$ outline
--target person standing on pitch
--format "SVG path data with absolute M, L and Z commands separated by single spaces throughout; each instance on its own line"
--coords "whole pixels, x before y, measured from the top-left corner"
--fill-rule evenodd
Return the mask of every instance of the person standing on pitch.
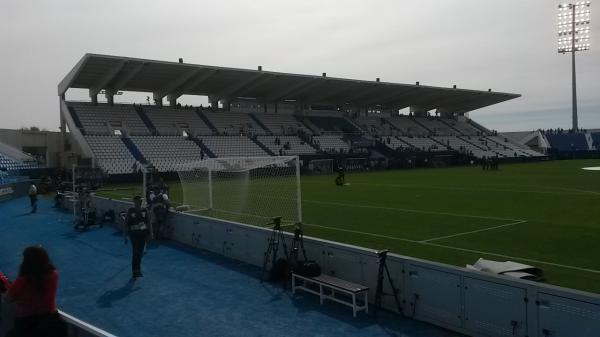
M 28 194 L 29 194 L 30 201 L 31 207 L 32 208 L 31 213 L 36 213 L 37 209 L 37 195 L 38 193 L 36 185 L 32 183 L 30 186 Z
M 125 243 L 127 245 L 127 237 L 130 238 L 132 249 L 132 277 L 135 278 L 142 277 L 141 268 L 141 262 L 144 251 L 147 238 L 149 231 L 149 213 L 147 209 L 142 207 L 142 198 L 138 196 L 133 197 L 134 207 L 128 209 L 123 230 Z

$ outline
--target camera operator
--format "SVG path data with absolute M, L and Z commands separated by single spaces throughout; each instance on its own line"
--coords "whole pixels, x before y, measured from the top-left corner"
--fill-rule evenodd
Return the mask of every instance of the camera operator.
M 32 183 L 30 186 L 28 194 L 29 195 L 31 208 L 32 208 L 31 213 L 36 213 L 37 209 L 37 204 L 38 190 L 36 185 Z
M 149 230 L 149 217 L 148 210 L 142 207 L 142 198 L 138 195 L 133 198 L 134 206 L 128 209 L 126 216 L 123 231 L 125 244 L 127 244 L 127 235 L 130 239 L 132 248 L 132 278 L 142 277 L 141 268 L 141 263 Z
M 54 198 L 54 203 L 55 201 L 54 207 L 56 208 L 60 208 L 67 188 L 66 184 L 59 180 L 58 183 L 55 197 Z
M 161 178 L 160 176 L 159 181 L 157 185 L 157 188 L 165 193 L 168 193 L 169 191 L 169 187 L 166 183 L 162 177 Z
M 336 185 L 339 186 L 344 186 L 345 182 L 345 175 L 343 167 L 340 166 L 338 170 L 338 175 L 335 180 Z
M 169 208 L 169 199 L 165 190 L 160 190 L 155 196 L 152 200 L 152 209 L 154 217 L 153 230 L 154 231 L 153 235 L 156 240 L 160 240 L 164 238 L 163 237 L 162 230 L 166 222 L 167 217 Z

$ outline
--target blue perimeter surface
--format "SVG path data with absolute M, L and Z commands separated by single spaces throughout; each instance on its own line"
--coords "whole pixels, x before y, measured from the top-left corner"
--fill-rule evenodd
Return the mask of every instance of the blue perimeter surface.
M 29 214 L 29 198 L 21 198 L 0 203 L 0 269 L 12 279 L 16 276 L 23 248 L 33 244 L 42 244 L 49 252 L 59 271 L 59 285 L 58 304 L 61 310 L 120 337 L 147 336 L 175 337 L 192 336 L 351 336 L 446 337 L 459 335 L 424 323 L 418 322 L 387 312 L 380 312 L 377 319 L 362 313 L 354 319 L 350 308 L 333 302 L 327 302 L 321 306 L 316 295 L 301 293 L 292 298 L 291 292 L 279 286 L 259 283 L 260 271 L 257 267 L 237 262 L 215 254 L 171 243 L 148 247 L 143 263 L 144 277 L 132 282 L 130 265 L 131 245 L 124 245 L 121 234 L 112 228 L 94 228 L 86 232 L 75 232 L 71 227 L 71 214 L 51 208 L 51 199 L 40 198 L 38 214 Z

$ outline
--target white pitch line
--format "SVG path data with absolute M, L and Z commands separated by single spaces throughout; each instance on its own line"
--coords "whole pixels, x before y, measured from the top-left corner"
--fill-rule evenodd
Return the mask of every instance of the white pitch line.
M 410 213 L 429 214 L 450 216 L 470 218 L 485 219 L 507 221 L 524 221 L 521 219 L 517 219 L 483 216 L 465 214 L 444 212 L 430 211 L 412 209 L 377 206 L 367 205 L 344 203 L 309 200 L 303 200 L 303 202 L 336 206 L 359 208 L 379 209 Z
M 600 270 L 567 265 L 550 262 L 527 258 L 513 256 L 494 253 L 451 246 L 438 244 L 430 242 L 426 242 L 384 235 L 365 232 L 320 225 L 310 224 L 303 224 L 306 226 L 318 227 L 337 231 L 353 233 L 388 239 L 430 246 L 447 249 L 493 256 L 499 257 L 507 259 L 518 260 L 547 265 L 569 269 L 600 274 Z
M 567 265 L 550 262 L 533 259 L 512 256 L 482 251 L 462 248 L 452 246 L 444 245 L 429 242 L 425 242 L 421 244 L 428 245 L 443 248 L 461 251 L 482 254 L 510 259 L 519 260 L 536 263 L 554 266 L 563 268 L 600 274 L 600 270 L 586 268 Z
M 304 223 L 303 226 L 317 227 L 334 230 L 338 231 L 358 234 L 365 235 L 387 239 L 393 239 L 391 240 L 401 241 L 419 244 L 421 242 L 420 241 L 403 238 L 398 237 L 394 237 L 380 234 L 376 234 L 367 232 L 352 230 L 335 227 L 325 226 L 321 225 Z
M 420 241 L 418 242 L 423 243 L 439 240 L 456 237 L 466 235 L 497 229 L 506 227 L 513 226 L 527 222 L 526 220 L 521 220 L 519 221 L 513 222 L 506 224 L 500 225 L 498 226 L 488 227 L 481 229 L 464 232 L 449 235 L 437 237 Z
M 492 192 L 521 193 L 546 194 L 565 195 L 565 194 L 578 195 L 584 195 L 589 194 L 596 195 L 600 194 L 598 192 L 574 189 L 558 188 L 554 191 L 528 190 L 511 189 L 489 188 L 454 187 L 452 186 L 429 186 L 405 184 L 377 184 L 356 182 L 352 184 L 358 185 L 381 186 L 389 187 L 408 188 L 433 189 L 444 190 L 469 191 L 488 191 Z M 565 193 L 566 190 L 569 193 Z

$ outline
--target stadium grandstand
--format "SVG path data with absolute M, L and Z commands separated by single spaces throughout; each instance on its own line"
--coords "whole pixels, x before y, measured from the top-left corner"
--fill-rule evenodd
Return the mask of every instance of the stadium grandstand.
M 271 72 L 262 70 L 249 70 L 91 54 L 86 54 L 59 85 L 61 101 L 61 125 L 63 130 L 69 129 L 72 140 L 83 149 L 81 159 L 87 159 L 110 175 L 131 173 L 135 162 L 150 165 L 160 172 L 172 172 L 179 164 L 195 159 L 246 156 L 300 155 L 306 164 L 313 158 L 328 158 L 362 157 L 369 161 L 382 158 L 402 158 L 408 153 L 435 157 L 439 153 L 477 160 L 486 157 L 510 160 L 544 157 L 544 154 L 525 148 L 509 138 L 504 138 L 464 116 L 467 112 L 518 97 L 516 94 L 437 87 L 357 80 Z M 152 92 L 152 104 L 114 104 L 114 96 L 118 91 Z M 181 106 L 176 99 L 183 95 L 200 95 L 209 97 L 210 106 Z M 69 88 L 89 89 L 90 102 L 76 102 L 65 99 Z M 102 90 L 108 103 L 98 103 L 98 96 Z M 409 108 L 409 115 L 400 115 L 400 110 Z M 169 106 L 162 106 L 166 97 Z
M 7 171 L 18 172 L 22 170 L 29 170 L 36 169 L 41 167 L 36 159 L 30 155 L 14 147 L 4 143 L 0 141 L 0 170 Z

